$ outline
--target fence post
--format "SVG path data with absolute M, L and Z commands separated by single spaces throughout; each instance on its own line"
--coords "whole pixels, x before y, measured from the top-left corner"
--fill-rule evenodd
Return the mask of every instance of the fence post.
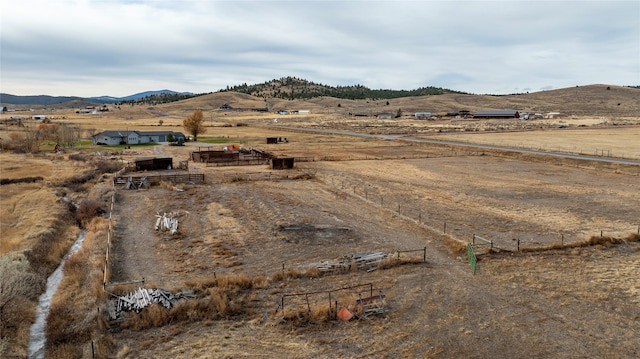
M 475 234 L 473 234 L 472 239 L 472 244 L 475 244 Z
M 447 225 L 445 221 L 444 223 L 443 234 L 446 234 L 446 229 Z
M 520 240 L 518 237 L 517 242 L 517 250 L 519 253 L 520 244 Z
M 424 247 L 423 250 L 424 251 L 423 254 L 423 262 L 426 262 L 426 247 Z
M 564 234 L 562 234 L 561 237 L 561 245 L 564 246 Z

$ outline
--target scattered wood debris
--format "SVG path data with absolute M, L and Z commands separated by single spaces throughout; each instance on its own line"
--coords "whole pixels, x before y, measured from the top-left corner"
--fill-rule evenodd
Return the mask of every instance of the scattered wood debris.
M 356 300 L 356 315 L 362 318 L 366 318 L 371 315 L 382 314 L 389 310 L 385 307 L 385 295 L 380 290 L 379 295 L 364 298 L 360 297 L 360 298 Z
M 139 289 L 124 296 L 117 296 L 108 302 L 107 307 L 110 320 L 122 319 L 126 312 L 134 311 L 138 313 L 148 306 L 154 303 L 159 304 L 167 309 L 171 309 L 175 305 L 178 300 L 185 299 L 195 298 L 195 293 L 191 292 L 180 292 L 175 294 L 161 289 L 153 289 L 137 288 Z
M 377 269 L 380 264 L 388 257 L 388 254 L 381 252 L 368 252 L 364 253 L 359 253 L 346 255 L 336 260 L 330 261 L 324 261 L 316 267 L 322 272 L 330 271 L 338 271 L 349 270 L 355 267 L 365 270 L 369 272 Z

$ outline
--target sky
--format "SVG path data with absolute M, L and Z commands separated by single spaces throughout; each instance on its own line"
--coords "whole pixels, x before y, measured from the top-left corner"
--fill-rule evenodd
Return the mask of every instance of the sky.
M 411 89 L 432 86 L 479 94 L 502 94 L 531 92 L 593 84 L 640 86 L 640 0 L 610 1 L 309 1 L 105 0 L 0 0 L 0 92 L 16 95 L 91 96 L 125 96 L 145 91 L 168 89 L 181 92 L 206 93 L 245 83 L 255 84 L 290 76 L 332 86 L 362 85 L 374 89 Z

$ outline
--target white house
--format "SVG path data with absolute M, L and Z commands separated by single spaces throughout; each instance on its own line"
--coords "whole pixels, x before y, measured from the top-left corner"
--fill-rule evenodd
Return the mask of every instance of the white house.
M 46 115 L 32 115 L 32 120 L 46 120 Z
M 169 135 L 173 136 L 174 139 L 182 138 L 183 141 L 186 140 L 185 136 L 181 132 L 165 131 L 135 131 L 112 130 L 101 132 L 92 136 L 92 143 L 95 145 L 99 144 L 106 145 L 133 144 L 168 142 Z
M 415 114 L 415 118 L 418 119 L 427 119 L 431 117 L 431 112 L 416 112 Z

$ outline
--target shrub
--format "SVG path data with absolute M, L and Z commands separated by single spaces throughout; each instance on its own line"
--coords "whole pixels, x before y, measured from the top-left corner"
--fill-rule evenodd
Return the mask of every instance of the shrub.
M 69 160 L 79 161 L 81 162 L 85 162 L 87 161 L 87 157 L 83 154 L 70 154 L 69 156 Z
M 79 223 L 84 226 L 90 222 L 93 218 L 105 213 L 100 204 L 100 203 L 94 200 L 84 200 L 79 206 L 76 212 L 76 218 Z
M 17 349 L 27 345 L 30 325 L 34 316 L 32 305 L 37 300 L 39 293 L 45 290 L 46 276 L 41 277 L 32 271 L 26 256 L 18 253 L 10 253 L 0 256 L 0 334 L 0 357 L 13 357 Z
M 118 171 L 122 169 L 124 166 L 123 164 L 118 162 L 112 161 L 98 161 L 96 164 L 97 171 L 99 174 L 106 173 L 113 173 Z

